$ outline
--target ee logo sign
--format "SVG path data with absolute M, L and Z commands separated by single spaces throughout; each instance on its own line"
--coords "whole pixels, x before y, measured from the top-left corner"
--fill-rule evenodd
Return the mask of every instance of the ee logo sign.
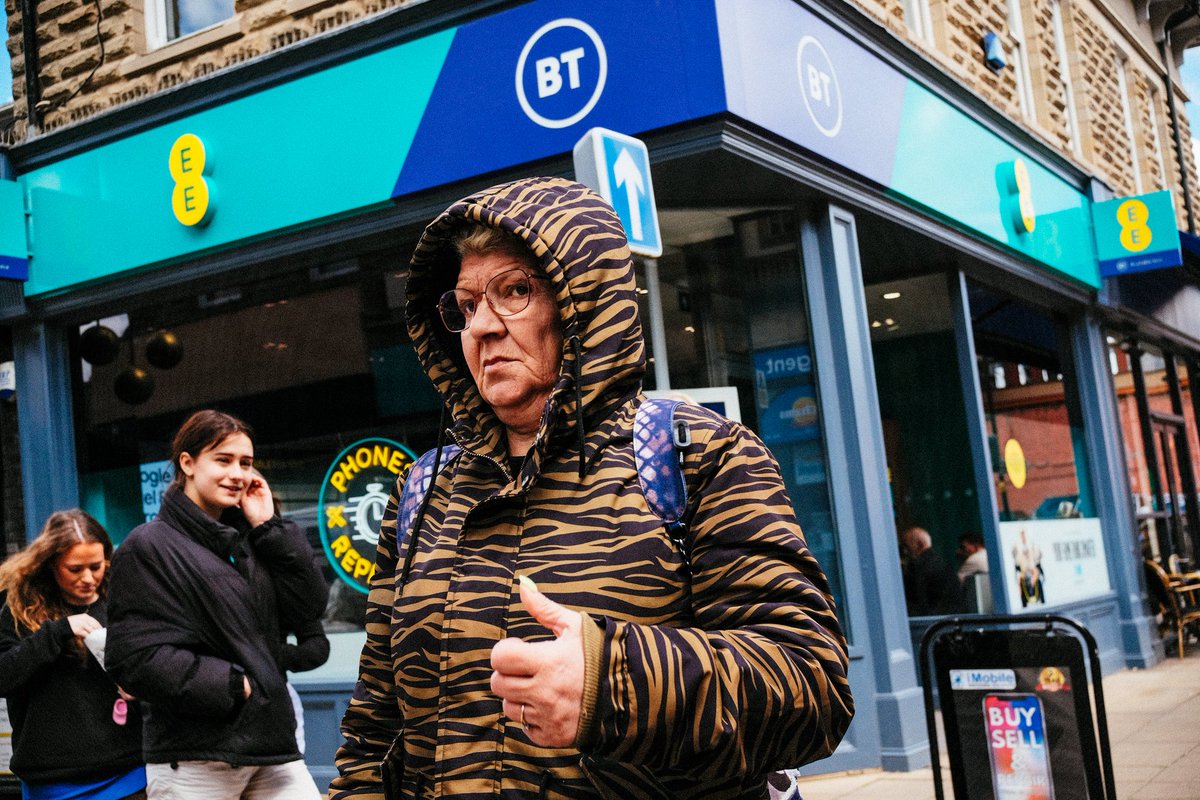
M 1152 240 L 1152 229 L 1146 224 L 1150 217 L 1148 205 L 1139 199 L 1130 199 L 1120 204 L 1117 210 L 1117 219 L 1121 229 L 1120 236 L 1120 242 L 1125 249 L 1134 252 L 1141 252 L 1149 246 Z
M 204 226 L 210 220 L 213 209 L 209 187 L 203 176 L 210 172 L 204 144 L 196 134 L 187 133 L 179 137 L 171 147 L 169 162 L 170 173 L 174 183 L 172 195 L 172 210 L 177 220 L 186 227 Z
M 534 33 L 524 45 L 517 63 L 515 81 L 517 98 L 525 114 L 538 125 L 552 129 L 566 128 L 584 118 L 595 106 L 604 90 L 607 74 L 607 56 L 602 40 L 592 27 L 578 19 L 562 18 L 545 24 Z
M 1021 157 L 1014 160 L 998 165 L 998 171 L 1002 205 L 1007 207 L 1009 220 L 1013 230 L 1019 235 L 1035 232 L 1037 218 L 1033 199 L 1032 186 L 1027 166 Z
M 843 119 L 842 95 L 832 61 L 822 44 L 815 37 L 806 35 L 800 40 L 797 50 L 797 68 L 801 91 L 808 114 L 819 131 L 831 139 L 839 134 Z

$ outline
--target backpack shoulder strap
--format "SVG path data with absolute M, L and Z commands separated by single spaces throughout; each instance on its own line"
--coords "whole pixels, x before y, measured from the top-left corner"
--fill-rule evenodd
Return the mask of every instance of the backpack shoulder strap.
M 681 401 L 662 398 L 646 398 L 639 407 L 635 417 L 633 437 L 637 473 L 642 490 L 652 511 L 662 519 L 670 535 L 683 547 L 683 535 L 687 529 L 684 520 L 687 503 L 687 492 L 682 465 L 683 449 L 691 443 L 690 432 L 686 420 L 676 419 L 676 411 Z
M 399 505 L 397 523 L 397 546 L 408 537 L 417 513 L 424 498 L 430 487 L 433 477 L 433 466 L 436 454 L 436 447 L 425 453 L 413 463 L 406 477 Z M 461 452 L 461 448 L 454 444 L 445 444 L 442 449 L 442 456 L 439 471 L 445 470 Z

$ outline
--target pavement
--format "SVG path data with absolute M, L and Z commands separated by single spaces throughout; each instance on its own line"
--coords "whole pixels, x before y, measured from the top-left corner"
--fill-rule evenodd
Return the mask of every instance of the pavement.
M 1182 661 L 1173 646 L 1168 648 L 1168 658 L 1150 669 L 1121 671 L 1102 678 L 1117 796 L 1121 800 L 1200 800 L 1200 645 L 1192 642 Z M 858 771 L 799 778 L 799 789 L 804 800 L 935 800 L 932 769 L 925 768 L 908 772 Z M 941 755 L 944 797 L 954 798 L 944 746 Z

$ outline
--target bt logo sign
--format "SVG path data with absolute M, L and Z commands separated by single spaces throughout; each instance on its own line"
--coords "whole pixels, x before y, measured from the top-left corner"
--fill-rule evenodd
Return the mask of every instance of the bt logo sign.
M 562 18 L 545 24 L 532 35 L 523 47 L 516 67 L 515 82 L 517 98 L 525 114 L 538 125 L 552 129 L 565 128 L 584 118 L 595 106 L 603 92 L 607 75 L 607 56 L 602 40 L 592 27 L 578 19 Z
M 837 136 L 842 125 L 842 96 L 833 63 L 823 45 L 814 36 L 804 36 L 799 43 L 797 51 L 797 67 L 802 96 L 810 118 L 821 133 L 830 138 Z

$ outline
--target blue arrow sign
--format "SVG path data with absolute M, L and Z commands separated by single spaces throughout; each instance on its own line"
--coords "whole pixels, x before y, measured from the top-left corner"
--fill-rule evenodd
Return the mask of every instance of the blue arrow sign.
M 662 253 L 662 245 L 647 148 L 641 140 L 602 128 L 592 128 L 577 143 L 573 152 L 577 180 L 598 192 L 616 211 L 625 228 L 631 252 L 656 259 Z

